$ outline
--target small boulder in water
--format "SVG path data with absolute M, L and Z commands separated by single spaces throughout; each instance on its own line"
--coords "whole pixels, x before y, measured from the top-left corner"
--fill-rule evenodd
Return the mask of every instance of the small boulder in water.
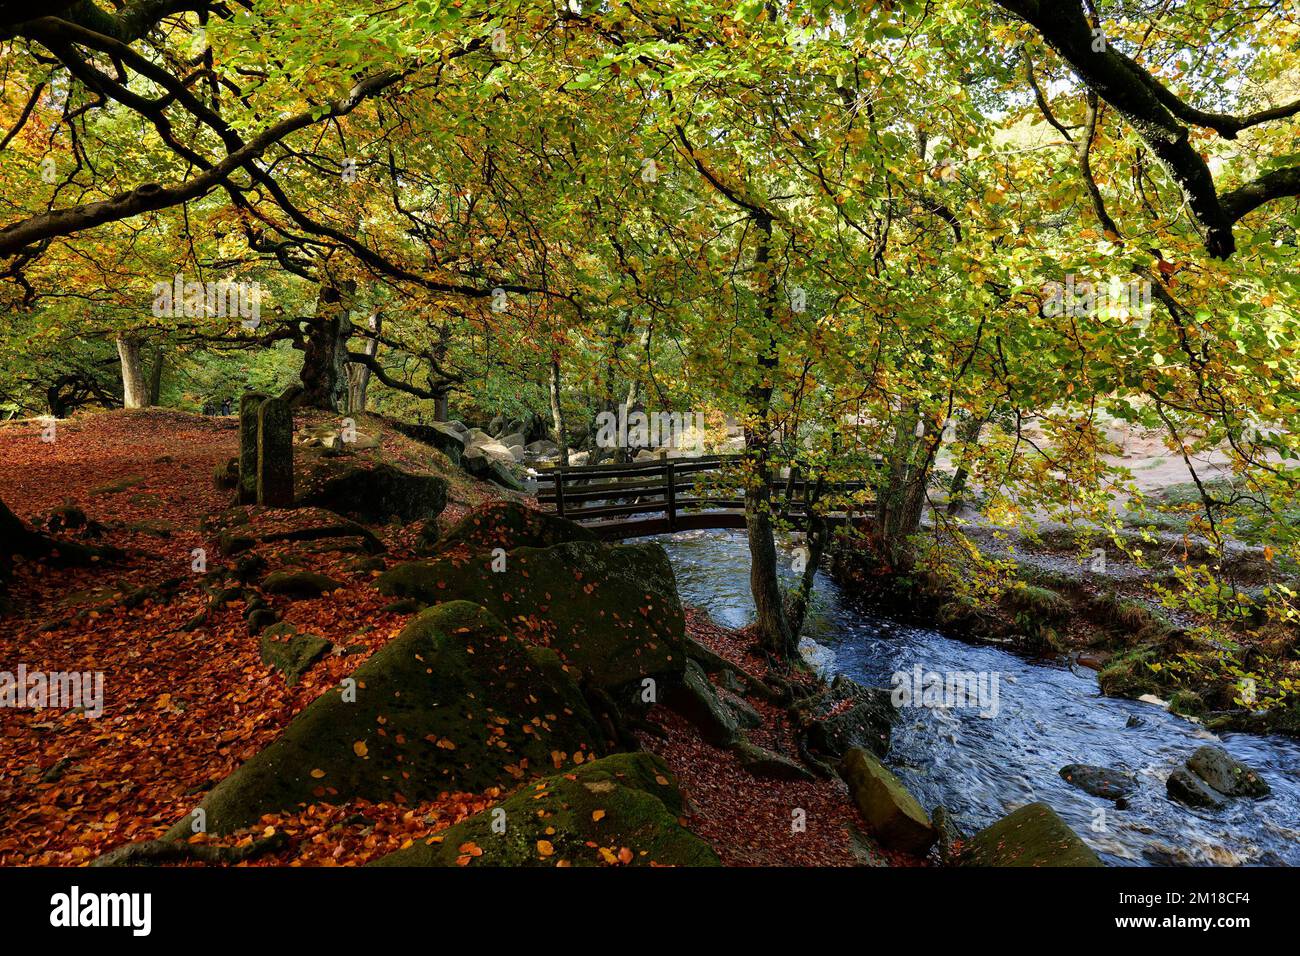
M 1179 767 L 1172 772 L 1167 780 L 1167 792 L 1170 798 L 1193 808 L 1210 809 L 1220 809 L 1228 805 L 1228 799 L 1220 793 L 1209 786 L 1185 767 Z
M 1199 748 L 1186 762 L 1186 768 L 1217 791 L 1228 796 L 1267 797 L 1271 792 L 1269 785 L 1252 769 L 1229 754 L 1224 748 L 1207 745 Z
M 1131 776 L 1125 772 L 1108 768 L 1084 764 L 1070 764 L 1060 769 L 1059 775 L 1069 783 L 1095 796 L 1111 800 L 1119 801 L 1131 794 L 1135 787 L 1135 782 Z

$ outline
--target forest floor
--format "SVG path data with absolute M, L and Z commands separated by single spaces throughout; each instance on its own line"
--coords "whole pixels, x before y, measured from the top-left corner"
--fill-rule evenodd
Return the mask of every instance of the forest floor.
M 0 670 L 103 672 L 103 715 L 93 720 L 76 711 L 6 709 L 0 722 L 0 865 L 82 865 L 120 844 L 158 837 L 216 783 L 278 737 L 292 718 L 399 632 L 410 615 L 385 609 L 390 602 L 370 585 L 378 570 L 357 568 L 356 556 L 290 543 L 268 553 L 271 563 L 306 565 L 343 583 L 341 588 L 309 600 L 270 599 L 285 620 L 326 638 L 334 649 L 292 686 L 260 656 L 259 641 L 247 633 L 241 601 L 212 608 L 195 556 L 201 549 L 209 572 L 223 561 L 207 519 L 229 508 L 232 492 L 217 489 L 212 476 L 238 450 L 237 420 L 156 411 L 95 413 L 57 423 L 54 442 L 43 441 L 40 421 L 0 426 L 0 499 L 29 524 L 43 526 L 58 509 L 75 504 L 90 526 L 64 535 L 124 550 L 127 558 L 84 568 L 53 569 L 40 562 L 19 563 L 10 586 L 11 615 L 0 619 Z M 687 801 L 686 825 L 710 843 L 726 863 L 741 865 L 882 865 L 915 862 L 886 856 L 861 835 L 865 825 L 839 779 L 800 783 L 756 779 L 677 716 L 657 707 L 649 716 L 663 727 L 663 735 L 642 738 L 677 774 Z M 287 848 L 249 861 L 260 865 L 361 865 L 495 804 L 509 793 L 495 788 L 479 794 L 452 793 L 415 805 L 358 801 L 266 817 L 240 840 L 280 831 L 289 837 Z M 446 527 L 495 492 L 451 468 L 440 454 L 383 429 L 384 454 L 409 463 L 435 464 L 453 483 L 440 526 Z M 721 629 L 700 612 L 688 614 L 691 635 L 720 654 L 762 672 L 746 633 Z M 411 559 L 418 527 L 389 524 L 369 527 L 387 545 L 387 560 Z M 751 699 L 766 721 L 755 740 L 790 753 L 791 731 L 775 709 Z M 293 522 L 295 513 L 267 511 L 258 520 Z M 806 828 L 791 826 L 791 806 L 805 810 Z

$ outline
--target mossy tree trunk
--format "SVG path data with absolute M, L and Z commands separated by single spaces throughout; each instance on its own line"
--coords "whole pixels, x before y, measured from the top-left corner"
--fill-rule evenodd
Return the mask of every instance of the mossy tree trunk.
M 339 411 L 347 389 L 348 339 L 351 333 L 350 313 L 356 285 L 354 280 L 322 281 L 315 316 L 307 322 L 307 334 L 303 343 L 304 359 L 300 374 L 303 390 L 296 402 L 308 407 Z

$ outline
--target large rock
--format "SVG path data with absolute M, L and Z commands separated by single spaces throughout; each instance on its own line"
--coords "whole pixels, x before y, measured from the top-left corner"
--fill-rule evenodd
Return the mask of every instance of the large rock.
M 806 708 L 802 716 L 809 743 L 817 750 L 838 759 L 855 747 L 866 749 L 881 758 L 887 753 L 890 743 L 891 725 L 897 714 L 888 690 L 863 686 L 842 675 L 837 675 L 829 687 Z
M 732 749 L 736 754 L 740 765 L 756 776 L 780 780 L 791 780 L 812 781 L 816 779 L 810 771 L 790 758 L 755 744 L 742 735 L 732 744 Z
M 720 863 L 712 848 L 677 822 L 684 811 L 680 792 L 662 759 L 647 753 L 613 755 L 575 768 L 572 772 L 549 777 L 521 790 L 498 807 L 473 816 L 429 839 L 417 840 L 412 846 L 374 861 L 375 866 L 554 866 L 649 865 L 716 866 Z
M 1084 764 L 1070 764 L 1060 769 L 1059 775 L 1069 783 L 1093 795 L 1106 799 L 1118 801 L 1127 797 L 1134 791 L 1136 784 L 1132 776 L 1125 772 L 1108 768 Z
M 457 428 L 458 422 L 411 423 L 393 419 L 386 419 L 388 425 L 403 435 L 442 451 L 454 464 L 460 464 L 466 445 L 466 432 L 463 425 Z
M 962 866 L 1009 867 L 1095 867 L 1104 865 L 1093 850 L 1085 844 L 1051 807 L 1044 803 L 1033 803 L 1020 808 L 971 837 L 963 849 L 960 860 Z
M 559 456 L 559 447 L 553 442 L 547 439 L 543 439 L 528 444 L 524 446 L 524 450 L 527 455 L 536 458 L 547 458 Z
M 513 501 L 498 500 L 488 502 L 475 508 L 436 541 L 435 550 L 441 553 L 459 552 L 467 556 L 484 555 L 499 547 L 509 549 L 525 546 L 543 548 L 571 541 L 595 541 L 594 533 L 576 523 Z
M 454 790 L 475 792 L 524 778 L 562 763 L 600 755 L 604 749 L 599 730 L 574 680 L 552 651 L 522 645 L 484 608 L 455 601 L 421 613 L 353 673 L 351 680 L 322 694 L 289 724 L 283 735 L 216 786 L 201 802 L 209 833 L 225 833 L 254 823 L 264 814 L 321 801 L 338 804 L 356 798 L 378 801 L 418 802 Z M 191 832 L 189 814 L 173 827 L 167 838 L 183 838 Z
M 717 693 L 702 668 L 694 660 L 687 660 L 680 684 L 671 688 L 666 702 L 671 708 L 685 717 L 698 728 L 706 741 L 717 746 L 728 746 L 736 739 L 739 729 L 739 720 L 735 711 L 725 703 Z
M 406 472 L 387 463 L 381 463 L 371 468 L 355 466 L 327 479 L 319 489 L 304 498 L 302 503 L 322 507 L 335 512 L 373 522 L 385 521 L 395 516 L 405 523 L 436 518 L 446 506 L 448 485 L 445 479 L 434 475 Z
M 466 451 L 461 464 L 468 473 L 481 480 L 493 482 L 510 490 L 524 492 L 524 486 L 505 463 L 486 454 L 480 446 L 469 446 Z M 509 460 L 513 462 L 512 455 Z
M 342 587 L 342 583 L 321 573 L 305 570 L 280 570 L 267 575 L 260 586 L 268 593 L 286 596 L 292 598 L 314 598 Z
M 498 441 L 493 441 L 474 445 L 471 448 L 504 465 L 513 465 L 516 461 L 513 454 L 508 446 Z
M 1230 803 L 1228 798 L 1207 784 L 1184 766 L 1176 768 L 1166 780 L 1167 793 L 1170 798 L 1187 806 L 1200 809 L 1222 809 Z
M 526 641 L 554 648 L 565 661 L 596 686 L 613 693 L 642 692 L 646 678 L 654 679 L 656 696 L 667 682 L 679 681 L 686 664 L 684 617 L 671 564 L 660 544 L 611 545 L 580 541 L 543 548 L 518 548 L 505 554 L 503 571 L 492 570 L 503 565 L 490 555 L 467 559 L 459 556 L 397 565 L 376 579 L 381 593 L 394 598 L 414 598 L 427 604 L 460 599 L 478 602 L 507 623 Z
M 1186 767 L 1207 784 L 1220 793 L 1231 796 L 1267 797 L 1271 792 L 1269 785 L 1251 768 L 1234 758 L 1222 747 L 1206 745 L 1199 748 L 1186 762 Z
M 280 399 L 267 399 L 258 406 L 257 467 L 257 503 L 264 506 L 282 508 L 292 506 L 294 499 L 293 444 L 293 417 L 288 404 Z
M 840 772 L 848 784 L 851 794 L 874 835 L 885 848 L 920 856 L 925 854 L 938 836 L 926 812 L 896 776 L 870 753 L 862 748 L 852 748 L 846 755 L 840 766 Z

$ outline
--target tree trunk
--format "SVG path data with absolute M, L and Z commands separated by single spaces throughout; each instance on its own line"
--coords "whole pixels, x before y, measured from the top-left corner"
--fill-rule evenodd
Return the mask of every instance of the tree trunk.
M 443 391 L 434 396 L 434 420 L 437 422 L 445 422 L 449 420 L 449 397 L 447 392 Z
M 947 515 L 954 515 L 962 508 L 962 497 L 968 478 L 968 470 L 964 461 L 956 468 L 950 485 Z M 973 416 L 963 422 L 956 432 L 956 440 L 964 445 L 978 442 L 979 436 L 989 416 L 981 417 Z
M 925 495 L 930 469 L 939 441 L 929 435 L 915 435 L 917 422 L 921 420 L 919 409 L 914 405 L 902 410 L 895 418 L 895 438 L 890 454 L 890 469 L 877 506 L 877 535 L 882 557 L 895 571 L 905 572 L 911 569 L 914 559 L 910 538 L 918 530 L 925 503 Z
M 559 447 L 560 461 L 561 465 L 567 467 L 569 463 L 568 448 L 568 438 L 561 401 L 561 373 L 558 355 L 553 354 L 550 366 L 550 403 L 555 441 Z
M 791 632 L 779 581 L 771 508 L 771 484 L 770 461 L 774 424 L 771 419 L 771 402 L 774 390 L 773 381 L 779 360 L 775 338 L 771 337 L 757 357 L 759 376 L 746 395 L 751 417 L 745 426 L 745 445 L 751 468 L 747 478 L 744 499 L 746 528 L 751 559 L 750 585 L 757 612 L 757 625 L 760 639 L 770 652 L 786 660 L 792 660 L 797 650 L 796 641 Z M 776 318 L 774 284 L 770 275 L 772 226 L 771 218 L 761 214 L 755 218 L 761 239 L 755 258 L 755 270 L 759 280 L 765 326 L 770 337 Z
M 149 403 L 148 385 L 144 371 L 143 346 L 139 338 L 132 336 L 120 336 L 115 340 L 121 364 L 124 399 L 123 403 L 125 408 L 131 409 L 146 408 Z
M 796 643 L 802 630 L 814 585 L 815 577 L 829 538 L 829 524 L 818 514 L 814 514 L 814 508 L 823 490 L 823 481 L 819 477 L 815 489 L 807 497 L 808 524 L 806 538 L 807 560 L 798 586 L 791 595 L 787 608 L 787 617 L 792 638 Z
M 347 341 L 351 333 L 350 314 L 355 285 L 353 280 L 338 282 L 322 282 L 315 317 L 308 322 L 308 333 L 304 347 L 304 359 L 300 376 L 303 388 L 297 404 L 338 412 L 347 390 Z
M 161 402 L 161 388 L 165 359 L 165 354 L 162 346 L 155 346 L 149 378 L 149 406 L 158 406 Z
M 351 412 L 362 412 L 366 410 L 368 384 L 371 376 L 370 367 L 361 363 L 349 363 L 347 367 L 348 393 L 347 409 Z M 368 319 L 368 328 L 377 336 L 382 330 L 382 313 L 377 311 Z M 365 343 L 361 352 L 371 358 L 376 357 L 379 343 L 377 338 L 371 337 Z

